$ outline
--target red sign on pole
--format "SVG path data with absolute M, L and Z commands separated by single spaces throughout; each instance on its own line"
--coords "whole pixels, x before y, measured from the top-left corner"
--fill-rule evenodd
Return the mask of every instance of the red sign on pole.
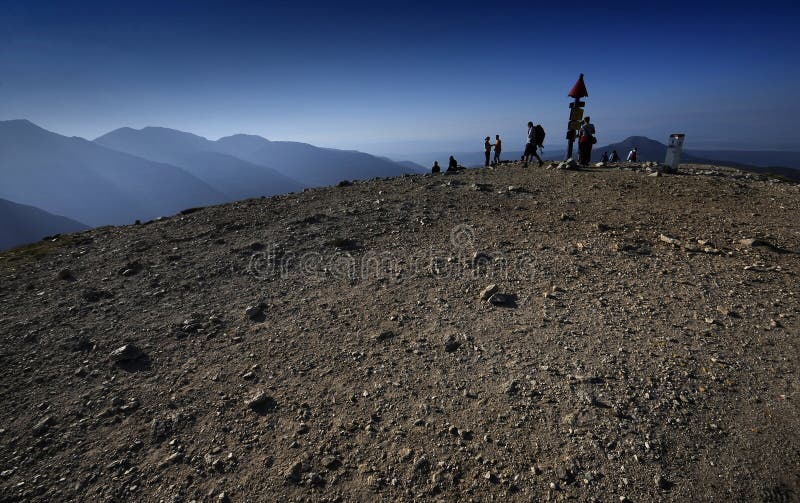
M 585 85 L 583 79 L 583 74 L 581 73 L 577 81 L 572 88 L 568 94 L 568 96 L 574 98 L 578 99 L 584 97 L 588 97 L 588 93 Z

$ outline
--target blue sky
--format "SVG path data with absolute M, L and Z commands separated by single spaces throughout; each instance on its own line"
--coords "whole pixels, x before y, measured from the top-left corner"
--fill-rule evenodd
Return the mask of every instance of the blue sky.
M 568 89 L 583 72 L 590 95 L 586 103 L 602 144 L 641 134 L 665 141 L 670 132 L 686 132 L 688 148 L 800 149 L 795 116 L 800 115 L 795 89 L 799 75 L 800 44 L 795 25 L 800 8 L 793 3 L 665 3 L 596 2 L 584 8 L 548 6 L 543 2 L 452 3 L 376 2 L 125 2 L 0 0 L 0 119 L 26 118 L 58 133 L 93 138 L 117 127 L 157 125 L 194 132 L 212 139 L 239 132 L 379 153 L 470 149 L 487 135 L 501 134 L 511 144 L 522 141 L 527 120 L 542 123 L 548 131 L 548 148 L 560 147 L 567 120 Z

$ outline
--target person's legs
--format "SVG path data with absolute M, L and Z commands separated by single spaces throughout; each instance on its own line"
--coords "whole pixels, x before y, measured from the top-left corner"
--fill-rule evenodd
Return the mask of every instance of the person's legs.
M 500 151 L 497 151 L 496 149 L 494 156 L 494 163 L 497 164 L 499 163 L 500 159 Z
M 583 165 L 587 165 L 590 161 L 591 151 L 592 146 L 590 142 L 586 141 L 579 144 L 579 163 Z
M 485 151 L 485 167 L 488 167 L 490 163 L 490 153 L 489 151 Z

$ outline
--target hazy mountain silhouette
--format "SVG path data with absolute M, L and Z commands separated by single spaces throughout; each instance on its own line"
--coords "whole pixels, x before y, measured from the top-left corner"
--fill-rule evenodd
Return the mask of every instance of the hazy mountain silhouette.
M 426 173 L 430 171 L 430 168 L 427 168 L 413 161 L 407 160 L 396 161 L 386 156 L 376 156 L 379 158 L 391 162 L 398 164 L 410 170 L 415 173 Z
M 63 136 L 43 129 L 26 120 L 0 121 L 0 197 L 40 208 L 48 212 L 68 217 L 93 226 L 108 224 L 122 224 L 172 214 L 188 207 L 220 203 L 226 199 L 224 195 L 207 184 L 178 167 L 155 162 L 112 150 L 81 138 Z
M 36 241 L 46 236 L 55 234 L 76 232 L 88 229 L 87 225 L 68 218 L 49 213 L 33 206 L 19 204 L 0 198 L 0 249 L 5 249 Z
M 241 134 L 222 138 L 217 141 L 219 150 L 254 163 L 268 165 L 288 176 L 310 186 L 320 186 L 331 185 L 345 179 L 363 179 L 396 176 L 407 173 L 417 173 L 417 170 L 393 161 L 357 151 L 316 147 L 306 143 L 282 141 L 271 141 L 258 136 Z
M 612 151 L 616 150 L 620 158 L 624 161 L 632 148 L 638 148 L 637 156 L 637 160 L 641 162 L 651 161 L 664 162 L 667 148 L 665 144 L 643 136 L 631 136 L 619 142 L 601 146 L 595 145 L 592 150 L 592 162 L 599 162 L 604 152 L 607 152 L 610 156 Z M 681 157 L 681 162 L 694 162 L 696 158 L 690 154 L 684 151 Z M 577 159 L 577 143 L 575 155 Z
M 780 166 L 789 168 L 800 169 L 800 152 L 792 151 L 771 151 L 755 150 L 751 151 L 723 150 L 699 150 L 691 149 L 692 154 L 702 158 L 713 159 L 720 161 L 727 161 L 761 167 L 769 167 Z
M 234 200 L 262 196 L 267 196 L 303 190 L 304 186 L 300 183 L 269 167 L 249 162 L 220 151 L 217 143 L 193 134 L 161 127 L 148 127 L 141 129 L 121 128 L 97 138 L 95 142 L 109 148 L 158 162 L 162 162 L 178 166 L 227 195 L 229 200 Z
M 221 162 L 225 159 L 218 156 L 206 159 L 202 172 L 196 171 L 186 157 L 190 154 L 195 154 L 194 161 L 198 160 L 197 154 L 205 152 L 215 152 L 228 155 L 248 162 L 250 169 L 255 165 L 280 173 L 282 186 L 286 186 L 288 177 L 304 185 L 315 186 L 332 185 L 344 179 L 363 179 L 377 177 L 395 176 L 405 173 L 419 172 L 396 162 L 360 152 L 323 148 L 304 143 L 268 140 L 259 136 L 239 134 L 212 141 L 193 134 L 161 127 L 147 127 L 142 129 L 121 128 L 96 139 L 102 145 L 146 158 L 178 165 L 201 177 L 209 175 L 214 162 Z M 297 183 L 294 187 L 272 192 L 277 193 L 297 190 Z M 229 159 L 218 169 L 223 170 L 234 162 Z M 248 167 L 238 164 L 239 171 L 243 171 Z

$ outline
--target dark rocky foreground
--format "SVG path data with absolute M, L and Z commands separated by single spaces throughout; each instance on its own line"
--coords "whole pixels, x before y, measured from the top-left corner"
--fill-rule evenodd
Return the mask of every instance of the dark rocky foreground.
M 198 210 L 138 226 L 100 228 L 0 254 L 0 501 L 623 501 L 798 501 L 800 497 L 800 279 L 800 186 L 721 168 L 683 165 L 680 175 L 649 176 L 638 166 L 568 171 L 507 165 L 498 169 L 370 181 Z

